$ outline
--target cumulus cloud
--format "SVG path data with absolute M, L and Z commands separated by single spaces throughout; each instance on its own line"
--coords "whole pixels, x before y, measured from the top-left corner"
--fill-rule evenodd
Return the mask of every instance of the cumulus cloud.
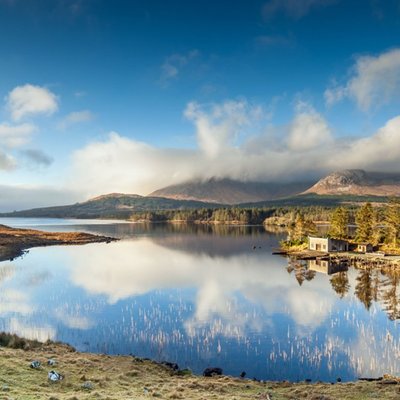
M 73 112 L 69 114 L 61 120 L 57 127 L 60 129 L 65 129 L 73 125 L 93 120 L 94 116 L 93 113 L 88 110 L 83 110 L 81 111 Z
M 173 54 L 167 57 L 161 67 L 161 72 L 160 83 L 165 86 L 172 80 L 177 78 L 182 68 L 186 66 L 186 65 L 201 54 L 198 50 L 192 50 L 185 54 Z
M 372 106 L 380 106 L 387 103 L 393 99 L 399 97 L 400 85 L 400 49 L 394 49 L 376 56 L 362 56 L 357 59 L 355 64 L 351 70 L 351 78 L 343 85 L 335 85 L 325 91 L 325 100 L 327 105 L 330 106 L 346 98 L 354 100 L 360 109 L 364 111 L 370 110 Z
M 25 117 L 40 114 L 52 115 L 58 108 L 57 98 L 56 95 L 46 88 L 29 84 L 16 87 L 6 96 L 7 107 L 14 121 L 19 121 Z
M 273 17 L 277 14 L 283 14 L 293 19 L 301 19 L 312 11 L 312 9 L 317 8 L 325 7 L 333 4 L 337 2 L 337 0 L 270 0 L 264 5 L 263 10 L 263 15 L 267 20 Z
M 348 168 L 361 168 L 385 171 L 398 171 L 400 164 L 400 116 L 389 121 L 374 134 L 358 138 L 344 140 L 336 138 L 323 116 L 311 107 L 303 104 L 297 107 L 292 121 L 288 125 L 264 128 L 265 121 L 262 107 L 249 105 L 245 100 L 205 106 L 195 103 L 190 103 L 185 110 L 185 115 L 195 126 L 197 141 L 197 147 L 193 149 L 179 149 L 158 148 L 124 137 L 114 131 L 105 140 L 91 143 L 74 154 L 72 177 L 68 184 L 90 196 L 114 191 L 119 192 L 147 194 L 162 187 L 192 179 L 226 178 L 261 181 L 292 180 L 307 177 L 316 178 L 333 170 Z
M 328 165 L 343 165 L 347 168 L 363 168 L 371 170 L 390 171 L 394 171 L 398 172 L 400 168 L 400 115 L 389 121 L 372 136 L 360 138 L 351 142 L 344 148 L 342 153 L 337 153 Z
M 296 116 L 290 126 L 287 143 L 289 148 L 294 151 L 304 151 L 313 149 L 331 144 L 332 140 L 332 134 L 327 123 L 321 115 L 311 108 L 309 109 L 301 110 Z
M 71 181 L 67 183 L 90 196 L 110 192 L 120 192 L 131 193 L 137 191 L 141 193 L 147 193 L 160 186 L 164 186 L 166 182 L 186 180 L 192 178 L 196 171 L 193 163 L 201 162 L 196 151 L 172 149 L 161 149 L 153 147 L 145 143 L 136 141 L 122 136 L 112 131 L 105 141 L 93 142 L 73 154 L 73 166 L 71 174 Z
M 261 116 L 262 111 L 260 107 L 256 106 L 250 106 L 247 102 L 243 101 L 228 101 L 219 105 L 213 105 L 210 110 L 205 110 L 204 107 L 194 102 L 189 103 L 184 113 L 185 116 L 195 124 L 197 131 L 197 137 L 199 146 L 205 155 L 211 158 L 215 158 L 228 148 L 234 146 L 240 135 L 246 126 Z
M 0 146 L 5 147 L 12 148 L 19 147 L 25 144 L 30 141 L 32 134 L 36 131 L 36 127 L 33 125 L 28 123 L 24 123 L 19 125 L 11 125 L 7 123 L 2 123 L 4 124 L 0 124 Z

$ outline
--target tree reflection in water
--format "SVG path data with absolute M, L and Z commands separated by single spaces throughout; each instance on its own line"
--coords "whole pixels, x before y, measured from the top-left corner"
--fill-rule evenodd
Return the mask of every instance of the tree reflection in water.
M 350 287 L 347 271 L 343 272 L 334 273 L 330 279 L 330 282 L 334 291 L 337 293 L 340 298 L 342 298 L 347 295 L 351 286 Z
M 294 270 L 294 274 L 296 279 L 299 284 L 300 287 L 306 279 L 306 281 L 310 281 L 315 277 L 316 273 L 317 272 L 308 268 L 307 263 L 301 260 L 296 260 L 295 258 L 291 258 L 289 261 L 287 268 L 286 268 L 289 274 L 291 274 Z
M 300 287 L 304 282 L 313 280 L 317 272 L 330 276 L 329 281 L 334 292 L 342 299 L 346 296 L 352 294 L 365 306 L 366 310 L 370 310 L 373 303 L 379 304 L 386 313 L 389 319 L 393 321 L 400 319 L 400 271 L 392 269 L 383 270 L 370 268 L 356 270 L 357 275 L 355 278 L 354 293 L 350 293 L 351 285 L 349 281 L 348 268 L 348 264 L 333 262 L 329 260 L 310 260 L 306 261 L 293 258 L 289 258 L 286 269 L 289 274 L 293 274 Z

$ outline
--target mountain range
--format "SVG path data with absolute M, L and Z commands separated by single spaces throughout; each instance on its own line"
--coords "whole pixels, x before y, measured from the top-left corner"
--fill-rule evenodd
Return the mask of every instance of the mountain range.
M 354 199 L 365 200 L 369 196 L 379 196 L 379 201 L 383 198 L 391 196 L 400 196 L 400 174 L 375 172 L 367 172 L 363 170 L 346 170 L 332 173 L 313 184 L 309 182 L 279 183 L 243 182 L 227 179 L 212 179 L 205 181 L 192 181 L 159 189 L 147 196 L 143 196 L 132 194 L 113 193 L 96 197 L 84 202 L 63 206 L 39 208 L 0 214 L 3 217 L 42 217 L 65 218 L 128 218 L 134 212 L 207 208 L 216 208 L 235 204 L 244 207 L 307 205 L 316 204 L 334 205 L 349 198 Z
M 268 200 L 273 200 L 296 195 L 304 191 L 311 186 L 314 182 L 307 181 L 301 182 L 275 182 L 271 183 L 259 182 L 245 182 L 229 179 L 214 179 L 204 181 L 196 180 L 166 187 L 153 192 L 148 196 L 153 196 L 173 199 L 178 200 L 192 200 L 232 205 L 243 203 L 258 202 Z

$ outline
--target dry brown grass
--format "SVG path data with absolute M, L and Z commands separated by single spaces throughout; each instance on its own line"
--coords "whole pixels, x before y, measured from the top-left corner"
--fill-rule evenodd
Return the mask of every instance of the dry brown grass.
M 20 229 L 8 227 L 4 225 L 0 225 L 0 261 L 16 257 L 22 254 L 23 250 L 33 247 L 56 245 L 75 245 L 100 242 L 108 242 L 117 240 L 113 238 L 85 233 L 77 232 L 46 232 L 29 229 Z
M 195 400 L 224 399 L 236 400 L 243 399 L 275 400 L 292 399 L 326 400 L 341 399 L 400 399 L 400 385 L 387 385 L 375 382 L 360 382 L 330 385 L 324 384 L 257 382 L 224 376 L 209 378 L 194 376 L 179 376 L 167 368 L 150 361 L 141 360 L 128 356 L 113 356 L 79 353 L 64 345 L 50 343 L 34 349 L 25 350 L 0 347 L 0 399 L 17 399 L 30 400 L 37 399 L 60 400 L 106 399 L 113 400 L 161 398 L 159 399 L 191 399 Z M 47 374 L 52 368 L 65 376 L 65 380 L 55 383 L 48 382 Z M 43 366 L 38 370 L 30 369 L 31 360 L 40 360 Z M 58 365 L 51 367 L 45 365 L 49 358 L 55 359 Z M 83 384 L 90 382 L 93 389 L 84 389 Z

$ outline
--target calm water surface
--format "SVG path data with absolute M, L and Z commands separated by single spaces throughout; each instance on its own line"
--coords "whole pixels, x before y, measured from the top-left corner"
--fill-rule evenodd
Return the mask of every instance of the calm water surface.
M 32 219 L 0 219 L 0 223 L 22 227 L 27 226 L 47 230 L 75 230 L 112 235 L 123 239 L 116 243 L 52 247 L 31 249 L 24 257 L 0 264 L 0 330 L 13 332 L 25 337 L 43 340 L 49 339 L 68 342 L 80 350 L 113 354 L 130 354 L 175 362 L 198 373 L 208 366 L 221 366 L 227 374 L 238 375 L 245 370 L 249 378 L 301 380 L 307 378 L 326 381 L 355 379 L 360 376 L 376 377 L 385 373 L 400 374 L 400 335 L 397 320 L 400 316 L 400 276 L 348 269 L 344 266 L 308 265 L 298 263 L 270 254 L 284 234 L 268 232 L 260 227 L 214 227 L 175 225 L 149 225 L 92 221 Z

